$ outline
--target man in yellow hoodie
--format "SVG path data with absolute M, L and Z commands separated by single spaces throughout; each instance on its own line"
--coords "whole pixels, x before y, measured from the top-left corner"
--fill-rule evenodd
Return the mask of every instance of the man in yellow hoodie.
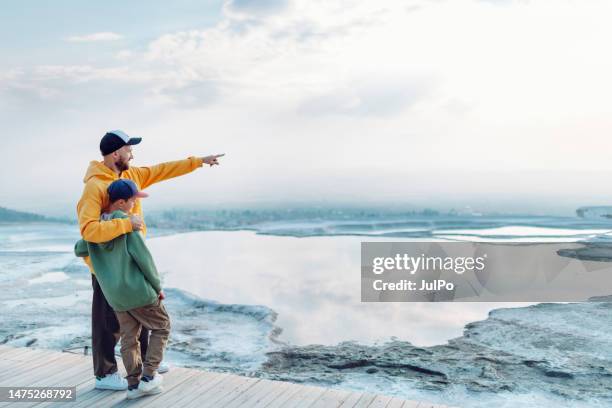
M 141 191 L 155 183 L 189 173 L 206 164 L 213 166 L 219 164 L 218 159 L 224 154 L 201 157 L 190 157 L 186 159 L 158 164 L 148 167 L 131 167 L 129 162 L 133 159 L 132 146 L 141 142 L 142 138 L 133 138 L 118 129 L 105 134 L 100 143 L 100 150 L 103 157 L 103 161 L 91 161 L 84 178 L 85 187 L 77 206 L 77 213 L 81 235 L 84 240 L 94 243 L 101 243 L 109 241 L 121 235 L 134 231 L 141 231 L 146 237 L 146 226 L 143 217 L 140 200 L 137 200 L 129 218 L 104 221 L 99 218 L 109 203 L 107 188 L 114 181 L 121 178 L 133 180 Z M 127 381 L 119 376 L 114 351 L 118 338 L 119 326 L 114 312 L 104 297 L 96 278 L 90 259 L 86 257 L 85 262 L 89 267 L 92 274 L 93 295 L 92 308 L 92 351 L 96 381 L 96 388 L 118 390 L 127 390 Z M 144 332 L 141 338 L 142 343 L 146 342 L 148 333 Z M 146 350 L 146 343 L 141 346 Z

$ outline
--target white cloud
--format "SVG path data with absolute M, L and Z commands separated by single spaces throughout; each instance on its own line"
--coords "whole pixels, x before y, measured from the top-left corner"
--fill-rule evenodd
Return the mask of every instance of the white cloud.
M 125 49 L 127 50 L 122 50 L 116 53 L 115 58 L 119 59 L 119 60 L 123 59 L 127 59 L 131 57 L 132 57 L 133 53 L 132 51 Z
M 347 83 L 325 94 L 319 95 L 306 100 L 298 107 L 298 112 L 311 116 L 332 115 L 342 114 L 360 118 L 371 116 L 393 116 L 426 98 L 431 92 L 433 85 L 432 80 L 425 78 L 368 78 Z
M 272 8 L 277 12 L 260 15 L 261 8 L 268 11 L 268 7 L 257 7 L 252 14 L 247 14 L 255 5 L 241 3 L 240 14 L 235 13 L 236 4 L 232 3 L 225 8 L 232 10 L 220 24 L 210 29 L 175 33 L 164 35 L 150 44 L 144 58 L 148 65 L 162 68 L 174 79 L 177 90 L 192 82 L 214 82 L 224 95 L 233 98 L 267 98 L 269 94 L 279 98 L 290 98 L 295 109 L 308 100 L 325 96 L 335 90 L 350 87 L 352 83 L 363 78 L 370 82 L 376 82 L 377 68 L 386 71 L 385 75 L 410 78 L 415 73 L 403 66 L 386 65 L 370 61 L 365 50 L 359 50 L 359 44 L 368 33 L 384 23 L 392 11 L 382 9 L 374 3 L 349 2 L 340 7 L 336 4 L 321 2 L 292 2 L 290 6 Z
M 124 81 L 130 81 L 137 82 L 146 81 L 150 78 L 140 72 L 133 72 L 126 66 L 122 67 L 100 68 L 89 65 L 39 65 L 31 73 L 29 78 L 38 81 L 48 81 L 64 79 L 79 82 L 87 82 L 99 80 Z
M 122 35 L 112 32 L 100 32 L 96 33 L 93 33 L 85 35 L 67 37 L 65 41 L 72 42 L 93 42 L 110 41 L 114 41 L 122 39 L 123 37 Z
M 140 48 L 124 49 L 115 59 L 71 65 L 40 65 L 0 73 L 0 99 L 7 107 L 18 106 L 24 112 L 37 99 L 36 112 L 66 106 L 75 112 L 69 119 L 82 122 L 74 138 L 101 133 L 110 117 L 118 128 L 129 128 L 147 137 L 145 163 L 171 158 L 191 149 L 227 151 L 226 167 L 209 181 L 221 197 L 237 196 L 248 189 L 254 197 L 305 196 L 373 196 L 387 192 L 423 197 L 448 191 L 490 191 L 494 177 L 484 187 L 459 174 L 486 173 L 502 168 L 511 175 L 522 170 L 611 170 L 612 132 L 608 98 L 612 91 L 612 57 L 606 51 L 612 31 L 609 21 L 612 5 L 609 1 L 576 2 L 563 0 L 503 1 L 503 6 L 475 0 L 358 1 L 295 0 L 284 3 L 225 2 L 223 18 L 214 27 L 166 33 Z M 551 184 L 559 192 L 586 190 L 588 185 L 567 187 L 560 178 Z M 513 178 L 508 176 L 503 187 L 508 195 L 529 193 L 511 185 Z M 52 131 L 57 121 L 50 120 L 48 126 Z M 173 144 L 167 144 L 167 135 L 173 135 Z M 439 184 L 448 175 L 453 181 Z
M 525 122 L 536 109 L 543 120 L 554 121 L 558 116 L 593 114 L 603 110 L 612 58 L 598 50 L 605 49 L 608 31 L 606 14 L 612 8 L 608 2 L 600 1 L 579 4 L 567 1 L 510 2 L 504 7 L 493 7 L 484 1 L 460 0 L 450 2 L 425 0 L 408 2 L 402 1 L 288 1 L 272 0 L 262 3 L 244 0 L 225 2 L 225 17 L 213 28 L 169 33 L 154 40 L 144 49 L 124 49 L 117 56 L 120 66 L 98 67 L 92 65 L 40 66 L 22 80 L 45 86 L 61 77 L 79 82 L 112 81 L 144 84 L 159 102 L 192 108 L 210 106 L 212 101 L 221 104 L 255 104 L 272 112 L 278 109 L 312 115 L 319 103 L 330 113 L 359 115 L 363 113 L 405 115 L 423 101 L 419 114 L 423 120 L 438 115 L 440 121 L 462 114 L 478 115 L 491 125 L 502 122 Z M 116 38 L 115 33 L 98 33 L 77 38 Z M 456 107 L 467 106 L 471 109 L 449 109 L 448 100 Z

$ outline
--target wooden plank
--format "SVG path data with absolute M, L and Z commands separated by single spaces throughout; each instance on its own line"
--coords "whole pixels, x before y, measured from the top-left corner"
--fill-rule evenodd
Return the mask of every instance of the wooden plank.
M 6 355 L 10 353 L 21 353 L 26 352 L 33 349 L 34 348 L 24 347 L 20 347 L 6 346 L 5 345 L 6 349 L 2 354 L 2 355 Z
M 72 361 L 67 368 L 50 375 L 38 381 L 32 382 L 32 386 L 75 386 L 77 382 L 83 381 L 83 378 L 93 377 L 91 363 L 86 361 Z
M 88 405 L 88 401 L 93 401 L 102 398 L 103 393 L 104 394 L 117 392 L 120 393 L 123 391 L 100 390 L 95 388 L 95 376 L 80 393 L 78 389 L 77 390 L 76 401 L 70 405 L 74 407 L 83 406 L 92 406 Z
M 387 404 L 385 408 L 403 408 L 404 400 L 401 399 L 396 397 L 393 397 L 389 403 Z
M 392 399 L 390 396 L 377 395 L 375 399 L 368 406 L 368 408 L 385 408 L 387 405 Z
M 7 386 L 26 386 L 33 381 L 38 379 L 57 369 L 67 363 L 60 352 L 55 355 L 44 355 L 44 358 L 36 358 L 30 361 L 27 367 L 28 369 L 16 375 L 4 379 L 0 383 L 8 383 Z
M 216 401 L 222 398 L 241 383 L 241 378 L 238 376 L 232 374 L 228 374 L 227 378 L 219 383 L 216 386 L 209 389 L 202 393 L 196 392 L 197 396 L 196 399 L 183 406 L 186 408 L 190 407 L 199 408 L 207 403 Z
M 54 354 L 61 353 L 60 351 L 52 349 L 49 349 L 41 347 L 16 347 L 14 348 L 13 348 L 16 352 L 21 353 L 20 356 L 25 356 L 29 353 L 36 351 L 50 354 Z M 1 357 L 8 356 L 5 354 Z
M 449 408 L 443 405 L 405 400 L 400 398 L 345 390 L 328 388 L 250 377 L 181 368 L 174 368 L 164 376 L 163 393 L 132 401 L 126 400 L 126 391 L 116 391 L 96 390 L 92 367 L 92 357 L 43 349 L 22 348 L 0 345 L 0 385 L 9 386 L 77 386 L 77 401 L 72 403 L 42 402 L 19 403 L 21 407 L 32 407 L 39 408 L 65 406 L 73 408 L 94 406 L 133 407 L 161 407 L 176 406 L 197 408 L 214 407 L 238 408 L 242 407 L 257 408 L 325 408 L 330 407 L 355 408 Z M 0 403 L 0 407 L 5 407 L 8 403 Z M 12 383 L 4 385 L 2 381 Z
M 83 362 L 86 362 L 89 372 L 86 372 L 80 380 L 77 380 L 79 384 L 73 384 L 76 385 L 76 402 L 70 403 L 70 406 L 74 406 L 79 403 L 85 400 L 100 391 L 95 389 L 95 377 L 93 371 L 93 364 L 91 356 L 79 355 Z M 41 406 L 46 406 L 49 404 L 46 403 Z M 57 404 L 54 404 L 53 407 L 57 406 Z
M 125 398 L 126 391 L 101 390 L 95 388 L 95 378 L 85 392 L 79 393 L 77 392 L 76 402 L 70 404 L 70 406 L 74 408 L 79 407 L 85 407 L 96 406 L 102 400 L 110 396 L 115 395 L 119 395 L 120 398 Z M 105 406 L 107 405 L 101 404 L 99 406 Z
M 92 375 L 85 375 L 81 377 L 79 384 L 75 383 L 76 389 L 76 401 L 79 401 L 79 396 L 81 392 L 89 387 L 93 388 L 95 384 L 95 377 Z M 50 406 L 54 407 L 54 408 L 58 406 L 58 402 L 43 402 L 32 406 L 38 408 L 44 408 Z M 57 386 L 66 386 L 61 383 Z M 75 403 L 69 403 L 71 407 Z
M 88 381 L 93 383 L 93 375 L 88 375 L 87 372 L 92 372 L 91 357 L 87 357 L 78 355 L 74 355 L 70 353 L 65 353 L 66 357 L 74 359 L 73 370 L 60 372 L 64 375 L 55 375 L 46 379 L 45 386 L 54 386 L 58 387 L 77 386 L 77 399 L 78 397 L 78 388 Z M 45 401 L 31 404 L 33 405 L 21 405 L 19 406 L 42 408 L 51 405 L 55 407 L 62 404 L 58 402 Z
M 138 401 L 134 404 L 129 404 L 130 407 L 134 406 L 135 407 L 146 406 L 150 405 L 149 401 L 152 401 L 154 406 L 181 406 L 178 403 L 182 398 L 198 389 L 198 382 L 201 381 L 201 374 L 194 370 L 190 370 L 190 376 L 180 383 L 180 386 L 176 386 L 168 390 L 167 386 L 163 385 L 164 391 L 163 393 L 155 396 L 144 398 L 140 401 Z
M 259 382 L 231 402 L 232 403 L 227 404 L 225 408 L 238 408 L 246 405 L 247 406 L 252 407 L 264 398 L 274 392 L 278 388 L 282 388 L 282 382 L 261 379 Z
M 283 407 L 286 402 L 293 398 L 299 393 L 302 388 L 302 385 L 295 384 L 293 383 L 289 383 L 288 388 L 275 399 L 271 401 L 269 405 L 265 405 L 266 408 L 278 408 Z
M 136 403 L 136 401 L 130 401 L 126 399 L 127 393 L 126 391 L 117 391 L 99 390 L 93 389 L 84 395 L 82 400 L 75 405 L 71 405 L 72 407 L 107 406 L 124 406 L 129 403 Z M 164 380 L 162 386 L 165 389 L 171 389 L 175 383 L 180 382 L 180 380 L 190 373 L 190 370 L 182 368 L 175 368 L 164 376 Z M 157 396 L 147 396 L 138 401 L 150 400 Z
M 363 394 L 362 392 L 356 392 L 354 391 L 350 393 L 350 394 L 339 406 L 339 408 L 354 408 L 358 401 L 362 398 Z
M 348 398 L 351 393 L 349 391 L 336 389 L 328 389 L 311 405 L 309 405 L 309 408 L 317 408 L 338 407 Z
M 213 407 L 220 406 L 224 407 L 257 384 L 262 379 L 251 377 L 239 377 L 241 381 L 238 386 L 233 389 L 228 393 L 221 398 L 209 404 L 209 402 L 203 406 Z
M 26 387 L 43 386 L 47 385 L 45 379 L 54 376 L 62 377 L 63 375 L 62 368 L 57 372 L 55 366 L 45 366 L 25 374 L 26 378 L 21 376 L 8 386 L 15 386 L 17 387 L 22 386 Z M 63 367 L 68 367 L 69 362 L 65 362 L 60 359 L 59 364 Z M 12 403 L 6 402 L 1 402 L 0 407 L 12 405 Z M 27 406 L 23 404 L 34 405 L 32 401 L 27 403 L 20 403 L 20 406 Z M 28 375 L 31 380 L 28 381 Z
M 23 348 L 19 348 L 3 344 L 1 344 L 0 347 L 0 359 L 2 355 L 12 351 L 18 350 Z
M 126 391 L 102 390 L 95 388 L 95 381 L 92 381 L 92 383 L 85 392 L 78 394 L 77 392 L 77 399 L 76 403 L 73 403 L 69 406 L 74 408 L 79 407 L 94 407 L 92 406 L 108 407 L 121 401 L 126 398 Z
M 83 381 L 83 377 L 91 371 L 91 363 L 86 361 L 81 360 L 68 369 L 57 373 L 56 375 L 52 375 L 29 385 L 31 387 L 49 387 L 58 386 L 56 387 L 76 386 L 76 381 Z M 45 402 L 29 402 L 27 403 L 20 403 L 19 407 L 39 407 Z M 56 407 L 60 402 L 47 402 L 47 404 L 55 404 Z
M 21 350 L 11 350 L 5 354 L 0 356 L 0 366 L 5 367 L 9 367 L 18 365 L 24 362 L 30 361 L 30 356 L 35 355 L 45 355 L 45 351 L 38 349 L 36 350 L 28 351 L 24 352 Z
M 306 407 L 311 404 L 315 401 L 324 393 L 325 389 L 320 387 L 305 385 L 301 385 L 301 387 L 297 394 L 296 394 L 288 401 L 282 406 L 289 408 L 291 407 L 300 408 Z
M 266 395 L 256 397 L 256 400 L 249 402 L 249 405 L 255 408 L 271 407 L 278 398 L 283 395 L 294 391 L 290 391 L 297 388 L 294 384 L 286 382 L 273 381 L 275 384 L 272 390 L 264 394 Z
M 357 402 L 354 406 L 354 408 L 365 408 L 369 406 L 376 397 L 376 395 L 374 394 L 367 393 L 363 393 L 359 400 Z
M 37 353 L 44 353 L 48 351 L 41 349 L 17 348 L 14 349 L 8 351 L 0 357 L 0 361 L 13 362 L 27 361 L 28 357 L 32 351 L 36 350 Z
M 91 375 L 91 376 L 87 375 L 82 378 L 82 382 L 76 385 L 76 402 L 80 402 L 82 400 L 82 396 L 86 391 L 94 389 L 95 385 L 95 376 Z M 46 402 L 35 408 L 41 408 L 51 406 L 54 408 L 57 406 L 57 403 L 50 402 Z M 70 403 L 70 406 L 73 406 L 74 403 Z
M 0 362 L 5 363 L 15 363 L 20 362 L 32 360 L 32 356 L 53 356 L 61 353 L 51 350 L 39 348 L 34 349 L 30 348 L 24 348 L 20 349 L 15 349 L 11 350 L 4 354 L 0 355 Z
M 126 391 L 100 390 L 95 390 L 96 392 L 88 399 L 84 401 L 78 402 L 77 400 L 77 405 L 71 404 L 70 407 L 110 407 L 126 398 Z
M 176 401 L 174 401 L 174 406 L 185 406 L 197 399 L 201 395 L 216 386 L 223 381 L 229 380 L 231 376 L 225 373 L 217 373 L 205 371 L 198 374 L 190 385 L 191 388 L 185 391 L 182 396 L 178 397 Z
M 41 378 L 41 374 L 48 375 L 51 373 L 57 372 L 69 367 L 72 361 L 61 355 L 44 355 L 42 356 L 36 356 L 27 366 L 23 366 L 29 370 L 13 376 L 7 380 L 18 386 L 25 386 Z
M 169 372 L 163 375 L 163 382 L 162 384 L 163 392 L 159 394 L 143 397 L 137 400 L 129 400 L 125 399 L 121 401 L 113 406 L 118 408 L 128 406 L 132 407 L 143 406 L 158 406 L 162 407 L 169 406 L 174 406 L 173 396 L 179 395 L 182 392 L 189 392 L 189 388 L 184 388 L 184 385 L 189 382 L 192 378 L 196 377 L 198 373 L 192 370 L 176 367 Z
M 9 379 L 13 379 L 19 375 L 30 370 L 32 365 L 35 365 L 37 361 L 40 361 L 42 365 L 46 359 L 50 358 L 50 355 L 42 351 L 33 351 L 27 354 L 28 358 L 21 357 L 19 360 L 0 360 L 0 385 Z

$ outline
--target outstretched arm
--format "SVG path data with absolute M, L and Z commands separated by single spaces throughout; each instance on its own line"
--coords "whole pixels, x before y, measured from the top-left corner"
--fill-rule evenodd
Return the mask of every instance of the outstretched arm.
M 145 189 L 155 183 L 190 173 L 204 164 L 215 165 L 219 164 L 217 159 L 224 154 L 201 157 L 196 157 L 192 156 L 187 159 L 175 161 L 167 162 L 147 167 L 132 167 L 127 172 L 131 175 L 134 180 L 138 182 L 140 189 Z

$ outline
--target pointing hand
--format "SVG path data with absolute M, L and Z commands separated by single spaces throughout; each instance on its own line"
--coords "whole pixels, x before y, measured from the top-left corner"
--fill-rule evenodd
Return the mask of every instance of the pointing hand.
M 223 153 L 223 154 L 212 155 L 203 157 L 202 159 L 205 164 L 209 164 L 211 167 L 215 165 L 219 165 L 219 163 L 217 159 L 220 157 L 222 157 L 226 154 Z

